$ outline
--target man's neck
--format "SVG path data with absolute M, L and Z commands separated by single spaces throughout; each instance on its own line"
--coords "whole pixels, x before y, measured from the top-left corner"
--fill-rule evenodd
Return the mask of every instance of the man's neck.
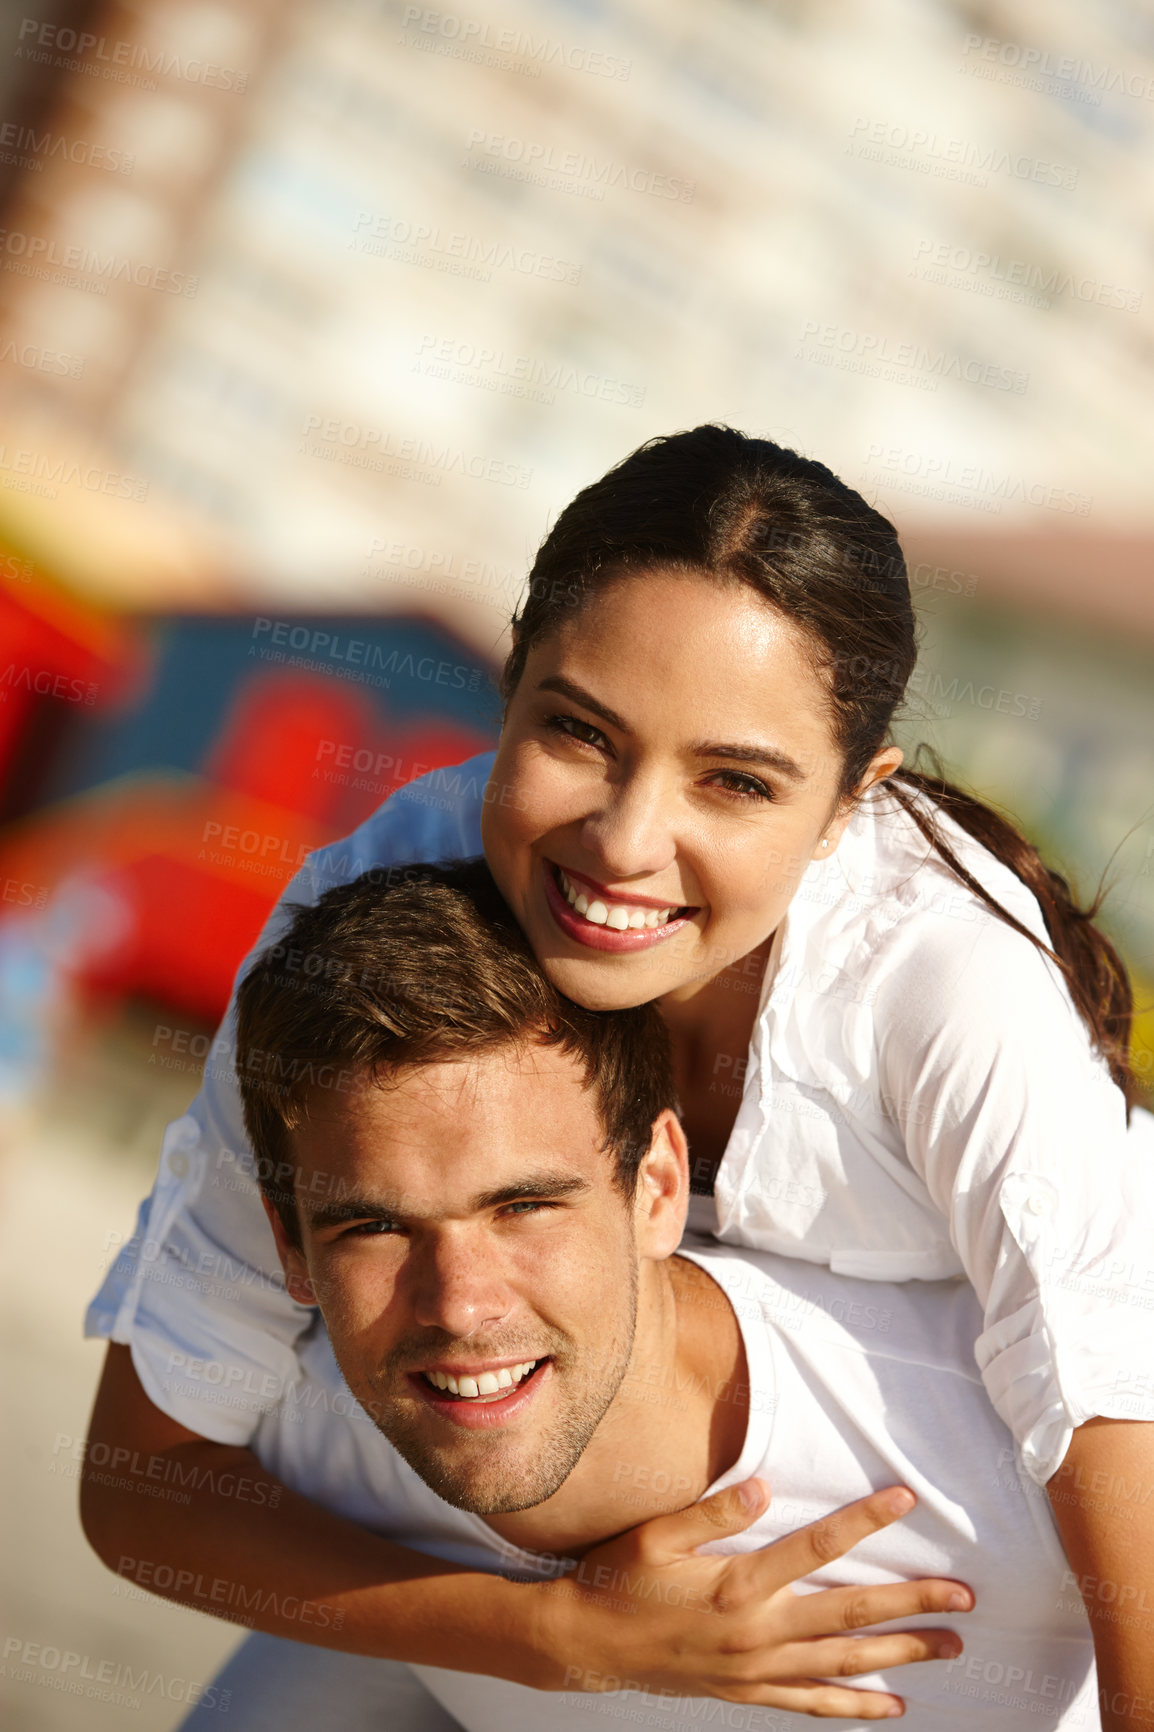
M 527 1550 L 575 1555 L 655 1515 L 679 1509 L 697 1500 L 739 1457 L 745 1440 L 749 1403 L 746 1358 L 737 1317 L 727 1295 L 700 1266 L 678 1256 L 642 1266 L 636 1332 L 629 1365 L 621 1385 L 575 1469 L 552 1499 L 525 1511 L 484 1518 L 498 1535 Z

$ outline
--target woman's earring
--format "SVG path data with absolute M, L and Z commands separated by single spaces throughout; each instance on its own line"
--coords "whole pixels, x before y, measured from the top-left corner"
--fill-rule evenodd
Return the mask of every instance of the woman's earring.
M 822 840 L 820 844 L 821 848 L 825 849 L 829 847 L 829 839 L 827 838 Z

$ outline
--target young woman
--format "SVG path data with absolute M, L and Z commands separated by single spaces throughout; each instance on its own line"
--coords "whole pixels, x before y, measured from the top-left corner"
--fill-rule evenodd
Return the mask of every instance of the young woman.
M 1109 1611 L 1122 1585 L 1154 1583 L 1154 1521 L 1122 1487 L 1154 1485 L 1150 1389 L 1151 1123 L 1141 1112 L 1127 1129 L 1129 986 L 1113 949 L 1012 825 L 943 781 L 906 770 L 888 729 L 916 660 L 915 621 L 894 528 L 820 464 L 722 427 L 707 426 L 645 445 L 564 510 L 536 558 L 504 678 L 506 717 L 497 753 L 404 789 L 349 839 L 317 854 L 284 897 L 297 902 L 368 869 L 483 852 L 547 974 L 572 999 L 599 1009 L 659 1000 L 672 1031 L 700 1201 L 721 1237 L 886 1280 L 966 1276 L 986 1307 L 978 1363 L 992 1402 L 1017 1439 L 1025 1472 L 1046 1486 L 1078 1582 L 1116 1584 L 1110 1600 L 1086 1588 L 1103 1678 L 1118 1703 L 1154 1695 L 1154 1644 Z M 136 1372 L 151 1405 L 201 1437 L 241 1446 L 294 1376 L 293 1344 L 311 1316 L 284 1295 L 245 1146 L 227 1025 L 197 1102 L 173 1128 L 136 1235 L 93 1305 L 88 1330 L 131 1345 Z M 246 1368 L 225 1391 L 208 1366 Z M 574 1623 L 568 1641 L 594 1639 Z

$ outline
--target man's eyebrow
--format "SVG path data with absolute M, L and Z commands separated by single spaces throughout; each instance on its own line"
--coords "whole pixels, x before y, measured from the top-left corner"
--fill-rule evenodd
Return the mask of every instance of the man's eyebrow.
M 478 1213 L 513 1202 L 525 1200 L 556 1201 L 586 1193 L 592 1189 L 590 1182 L 580 1176 L 538 1173 L 528 1175 L 508 1185 L 473 1195 L 467 1206 L 466 1213 Z M 406 1218 L 406 1211 L 395 1202 L 389 1203 L 377 1198 L 350 1195 L 305 1210 L 311 1230 L 320 1231 L 352 1221 L 371 1220 L 398 1222 Z
M 590 1182 L 578 1175 L 529 1174 L 523 1179 L 491 1191 L 477 1194 L 471 1201 L 470 1210 L 475 1213 L 520 1200 L 561 1200 L 586 1193 L 592 1189 Z
M 348 1195 L 312 1208 L 306 1202 L 304 1212 L 312 1229 L 317 1231 L 353 1220 L 373 1219 L 384 1220 L 398 1220 L 401 1212 L 395 1205 L 391 1206 L 378 1199 Z
M 803 781 L 807 778 L 804 769 L 784 751 L 767 745 L 743 744 L 701 741 L 691 745 L 689 751 L 694 756 L 710 758 L 724 758 L 736 762 L 768 767 L 794 780 Z
M 538 685 L 538 691 L 555 693 L 576 703 L 598 715 L 611 726 L 625 734 L 632 732 L 621 716 L 598 700 L 578 684 L 560 675 L 544 678 Z

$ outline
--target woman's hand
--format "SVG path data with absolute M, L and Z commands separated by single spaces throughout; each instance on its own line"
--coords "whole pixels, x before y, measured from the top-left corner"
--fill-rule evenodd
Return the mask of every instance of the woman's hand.
M 974 1603 L 972 1591 L 956 1581 L 933 1579 L 868 1587 L 852 1586 L 798 1594 L 792 1585 L 911 1510 L 916 1499 L 903 1487 L 878 1492 L 758 1550 L 722 1556 L 697 1552 L 703 1544 L 743 1531 L 769 1507 L 768 1486 L 752 1479 L 675 1513 L 655 1518 L 587 1552 L 576 1571 L 547 1586 L 543 1645 L 554 1658 L 553 1676 L 536 1682 L 543 1689 L 600 1691 L 630 1688 L 679 1696 L 708 1696 L 824 1717 L 885 1718 L 905 1711 L 900 1697 L 821 1681 L 827 1677 L 848 1677 L 902 1664 L 957 1657 L 963 1645 L 953 1630 L 935 1628 L 856 1636 L 846 1632 L 920 1613 L 966 1612 Z

